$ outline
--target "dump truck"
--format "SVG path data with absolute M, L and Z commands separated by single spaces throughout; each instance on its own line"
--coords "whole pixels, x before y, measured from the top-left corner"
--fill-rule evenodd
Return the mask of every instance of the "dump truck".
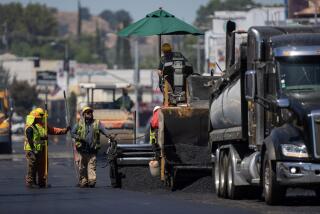
M 7 153 L 11 154 L 12 152 L 11 132 L 11 111 L 9 95 L 7 89 L 0 89 L 0 153 Z
M 208 136 L 207 132 L 208 128 L 209 104 L 209 94 L 211 86 L 209 83 L 213 78 L 209 76 L 201 76 L 198 74 L 194 74 L 190 65 L 184 65 L 181 58 L 174 58 L 172 63 L 166 63 L 163 75 L 163 83 L 164 104 L 159 111 L 159 128 L 157 132 L 157 144 L 135 144 L 131 145 L 121 144 L 114 144 L 114 148 L 110 148 L 111 159 L 109 159 L 110 165 L 110 176 L 113 187 L 121 187 L 122 174 L 121 169 L 127 167 L 148 166 L 149 162 L 156 159 L 159 165 L 159 180 L 161 180 L 165 187 L 174 190 L 184 185 L 192 177 L 211 170 L 210 151 L 208 148 Z M 142 176 L 151 176 L 150 175 L 140 175 Z M 129 175 L 125 175 L 127 179 Z
M 278 204 L 285 198 L 286 190 L 290 187 L 312 188 L 320 197 L 320 101 L 319 97 L 320 93 L 320 28 L 303 26 L 286 27 L 270 26 L 252 27 L 246 32 L 236 30 L 236 23 L 229 21 L 226 27 L 226 69 L 223 76 L 215 82 L 211 94 L 209 136 L 209 144 L 211 148 L 213 165 L 213 181 L 218 197 L 234 199 L 239 198 L 246 192 L 254 193 L 258 196 L 262 195 L 267 204 Z M 241 56 L 235 57 L 235 36 L 240 36 L 244 39 L 238 48 Z

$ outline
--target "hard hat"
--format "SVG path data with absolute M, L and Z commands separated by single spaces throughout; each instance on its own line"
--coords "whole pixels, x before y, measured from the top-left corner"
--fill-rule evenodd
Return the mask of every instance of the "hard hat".
M 42 117 L 38 111 L 34 110 L 32 111 L 31 111 L 29 115 L 34 117 L 35 118 L 42 118 Z
M 86 111 L 90 111 L 93 112 L 93 109 L 90 107 L 87 106 L 82 109 L 82 113 L 83 115 Z
M 44 117 L 43 116 L 45 115 L 45 111 L 41 108 L 37 108 L 34 110 L 40 114 L 40 116 Z
M 172 48 L 170 44 L 168 43 L 164 43 L 162 46 L 161 50 L 165 53 L 173 51 L 172 50 Z
M 153 110 L 153 112 L 154 112 L 161 108 L 160 106 L 155 106 Z

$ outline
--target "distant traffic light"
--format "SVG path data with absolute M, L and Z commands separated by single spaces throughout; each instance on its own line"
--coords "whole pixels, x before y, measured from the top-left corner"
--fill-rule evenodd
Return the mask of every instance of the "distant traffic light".
M 34 54 L 33 60 L 34 64 L 34 67 L 40 67 L 40 55 L 38 54 Z

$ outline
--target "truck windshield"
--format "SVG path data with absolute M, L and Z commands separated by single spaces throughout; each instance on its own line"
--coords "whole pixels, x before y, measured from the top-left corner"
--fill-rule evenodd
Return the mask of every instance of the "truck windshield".
M 282 57 L 277 59 L 277 67 L 280 72 L 280 86 L 282 90 L 290 92 L 297 91 L 320 91 L 320 56 L 300 56 L 298 57 Z

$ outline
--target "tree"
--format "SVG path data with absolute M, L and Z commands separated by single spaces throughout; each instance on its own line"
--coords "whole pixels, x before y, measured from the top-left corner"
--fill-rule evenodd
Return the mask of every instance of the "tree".
M 23 15 L 25 24 L 29 33 L 36 36 L 56 36 L 58 32 L 57 24 L 57 20 L 54 16 L 54 10 L 49 9 L 49 8 L 44 5 L 36 4 L 28 4 L 25 9 Z
M 99 15 L 99 16 L 110 24 L 111 29 L 115 31 L 116 29 L 116 28 L 118 21 L 114 13 L 110 10 L 106 10 L 102 11 Z
M 32 86 L 26 81 L 18 81 L 14 78 L 11 85 L 10 86 L 9 90 L 14 103 L 15 113 L 16 111 L 18 115 L 25 115 L 29 113 L 34 106 L 39 105 L 40 101 L 38 97 L 38 93 L 35 87 L 36 86 Z
M 117 37 L 116 50 L 116 63 L 119 67 L 120 68 L 132 68 L 133 64 L 132 60 L 131 51 L 130 41 L 126 38 Z M 122 30 L 121 29 L 126 27 L 131 24 L 132 20 L 131 16 L 130 15 L 127 11 L 123 10 L 120 10 L 115 13 L 115 16 L 118 22 L 118 30 Z

